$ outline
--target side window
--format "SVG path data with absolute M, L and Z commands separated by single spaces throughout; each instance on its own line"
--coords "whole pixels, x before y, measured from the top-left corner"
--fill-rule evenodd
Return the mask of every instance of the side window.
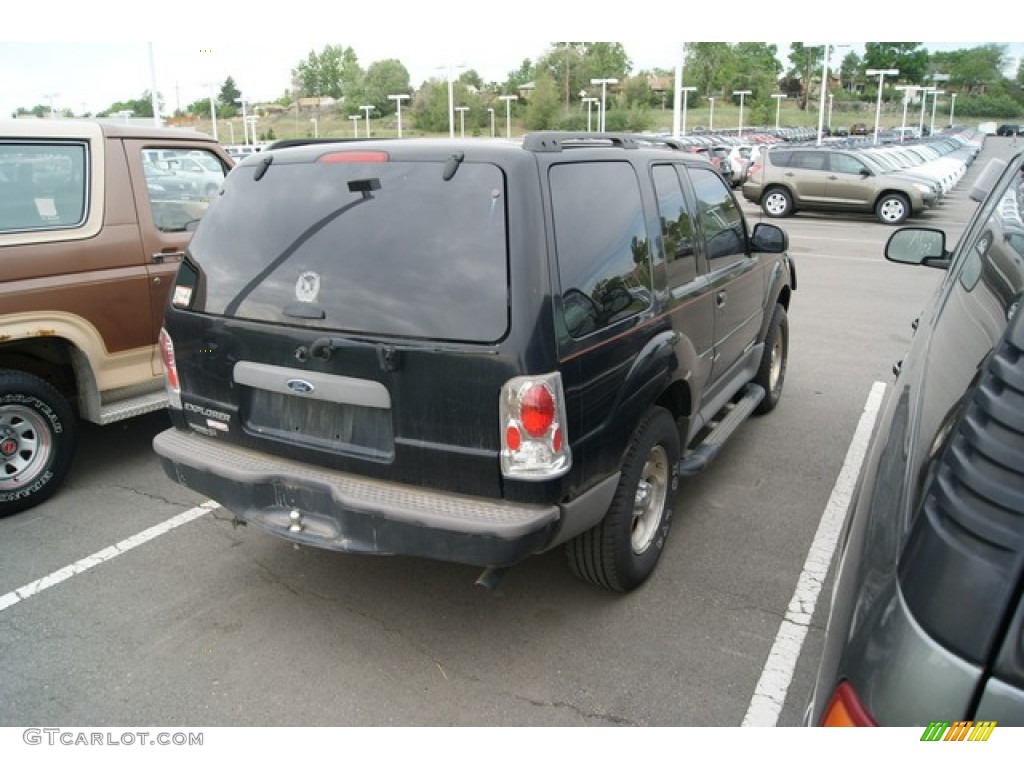
M 87 149 L 84 143 L 28 143 L 0 142 L 0 232 L 35 230 L 66 229 L 80 226 L 86 218 L 87 204 Z
M 694 281 L 697 276 L 697 265 L 692 220 L 675 167 L 671 165 L 657 165 L 651 170 L 658 203 L 660 225 L 667 268 L 667 284 L 670 289 Z
M 834 153 L 829 156 L 831 170 L 840 173 L 856 175 L 866 168 L 864 164 L 852 156 L 840 153 Z
M 553 165 L 549 173 L 557 257 L 562 296 L 562 318 L 569 335 L 579 338 L 649 308 L 652 300 L 649 244 L 643 214 L 639 181 L 632 166 L 624 162 L 596 162 Z
M 193 229 L 220 188 L 227 171 L 217 156 L 206 150 L 166 149 L 143 149 L 142 161 L 154 222 L 158 229 L 167 232 L 187 231 Z
M 713 262 L 717 260 L 733 261 L 740 257 L 746 257 L 747 252 L 745 226 L 742 215 L 729 189 L 719 176 L 705 169 L 690 168 L 689 173 L 697 200 L 697 215 L 704 240 L 707 258 Z M 711 263 L 712 269 L 722 264 Z
M 827 158 L 825 153 L 816 151 L 794 153 L 792 167 L 802 168 L 808 170 L 825 170 L 827 166 Z

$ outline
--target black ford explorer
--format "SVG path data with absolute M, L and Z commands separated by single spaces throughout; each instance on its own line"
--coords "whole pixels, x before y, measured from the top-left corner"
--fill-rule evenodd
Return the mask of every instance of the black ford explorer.
M 168 476 L 216 500 L 239 519 L 300 544 L 350 552 L 411 555 L 483 567 L 482 584 L 531 555 L 565 544 L 575 574 L 617 592 L 634 589 L 652 573 L 669 531 L 679 475 L 699 472 L 750 414 L 771 411 L 781 394 L 788 351 L 787 309 L 797 282 L 784 231 L 767 223 L 750 230 L 728 186 L 712 165 L 665 140 L 616 134 L 537 133 L 518 141 L 429 139 L 312 143 L 275 149 L 247 159 L 230 175 L 189 243 L 167 308 L 162 348 L 174 426 L 153 441 Z

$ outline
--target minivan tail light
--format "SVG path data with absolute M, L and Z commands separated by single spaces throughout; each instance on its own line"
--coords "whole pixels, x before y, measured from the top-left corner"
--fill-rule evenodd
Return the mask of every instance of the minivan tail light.
M 182 406 L 180 384 L 176 364 L 173 342 L 166 329 L 162 327 L 159 337 L 159 344 L 166 388 L 170 406 L 180 410 Z
M 565 434 L 565 403 L 560 373 L 546 375 L 517 377 L 506 382 L 500 392 L 499 414 L 502 442 L 500 459 L 502 472 L 505 477 L 524 480 L 546 480 L 564 475 L 571 467 L 571 454 Z
M 863 705 L 851 685 L 846 681 L 842 681 L 836 688 L 821 718 L 820 726 L 829 727 L 854 727 L 877 726 L 877 724 Z

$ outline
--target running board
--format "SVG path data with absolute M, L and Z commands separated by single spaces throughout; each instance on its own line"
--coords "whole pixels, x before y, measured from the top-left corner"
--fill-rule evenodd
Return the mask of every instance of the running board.
M 759 385 L 751 383 L 747 385 L 740 400 L 724 409 L 726 414 L 716 422 L 707 437 L 693 450 L 680 459 L 677 468 L 680 475 L 689 476 L 697 474 L 706 468 L 739 426 L 750 416 L 766 395 L 765 390 Z
M 104 425 L 130 418 L 167 407 L 168 399 L 165 389 L 160 389 L 139 395 L 105 404 L 100 409 L 98 423 Z

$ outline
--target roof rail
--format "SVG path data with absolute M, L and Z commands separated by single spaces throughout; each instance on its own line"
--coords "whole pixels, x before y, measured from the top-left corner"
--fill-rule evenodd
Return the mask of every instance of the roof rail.
M 670 138 L 659 136 L 640 135 L 625 133 L 553 131 L 540 131 L 524 135 L 522 145 L 524 149 L 535 152 L 560 152 L 569 147 L 586 147 L 607 146 L 625 149 L 635 149 L 641 146 L 649 146 L 658 145 L 674 149 L 682 149 L 682 144 Z

